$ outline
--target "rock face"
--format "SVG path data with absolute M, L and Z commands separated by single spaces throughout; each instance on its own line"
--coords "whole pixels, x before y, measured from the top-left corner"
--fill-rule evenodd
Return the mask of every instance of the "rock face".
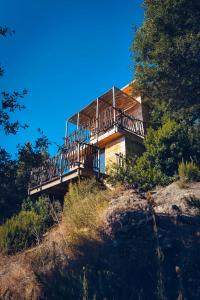
M 51 299 L 58 299 L 64 296 L 68 299 L 88 299 L 129 300 L 142 299 L 146 300 L 157 299 L 200 299 L 200 224 L 199 208 L 200 198 L 200 184 L 196 183 L 185 189 L 181 189 L 175 183 L 165 188 L 159 188 L 150 194 L 142 195 L 133 190 L 122 191 L 114 198 L 110 200 L 110 204 L 105 216 L 105 221 L 101 231 L 101 241 L 85 241 L 78 251 L 81 255 L 78 260 L 71 261 L 68 270 L 73 273 L 64 279 L 65 284 L 72 287 L 67 291 L 63 289 L 63 271 L 59 273 L 60 267 L 48 278 L 44 276 L 42 283 L 45 288 L 45 292 L 48 299 L 54 294 L 53 283 L 57 277 L 57 295 Z M 82 277 L 81 282 L 76 279 Z
M 76 254 L 68 252 L 66 244 L 61 242 L 57 231 L 50 233 L 48 238 L 53 246 L 42 245 L 43 253 L 37 260 L 28 258 L 28 253 L 23 255 L 27 258 L 23 261 L 21 254 L 15 257 L 7 258 L 6 263 L 11 267 L 6 270 L 7 278 L 13 273 L 12 266 L 21 259 L 23 267 L 29 270 L 28 276 L 21 273 L 19 286 L 24 284 L 22 291 L 26 291 L 26 281 L 29 277 L 32 294 L 27 296 L 23 295 L 14 297 L 15 288 L 8 285 L 4 291 L 7 298 L 0 297 L 0 299 L 66 299 L 129 300 L 142 299 L 146 300 L 175 299 L 200 299 L 200 183 L 190 184 L 187 188 L 181 189 L 174 183 L 164 188 L 158 188 L 149 194 L 141 194 L 134 190 L 127 190 L 119 192 L 115 198 L 110 199 L 110 203 L 105 215 L 104 223 L 100 229 L 101 240 L 83 240 L 76 250 Z M 0 262 L 1 267 L 0 278 L 5 270 Z M 35 282 L 35 288 L 32 288 L 33 278 Z M 26 262 L 31 261 L 30 267 Z
M 180 189 L 176 182 L 165 188 L 158 188 L 153 192 L 145 196 L 139 194 L 134 191 L 126 191 L 117 198 L 112 200 L 106 218 L 107 233 L 112 237 L 113 245 L 119 253 L 124 253 L 117 262 L 118 264 L 118 271 L 124 279 L 124 286 L 120 290 L 120 294 L 119 299 L 200 299 L 200 257 L 199 253 L 200 249 L 200 183 L 191 184 L 186 188 Z

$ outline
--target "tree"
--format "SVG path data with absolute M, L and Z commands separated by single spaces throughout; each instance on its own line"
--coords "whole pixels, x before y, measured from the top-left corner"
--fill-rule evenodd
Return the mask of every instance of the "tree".
M 41 136 L 37 139 L 34 144 L 28 142 L 23 145 L 18 146 L 18 152 L 17 159 L 13 160 L 10 155 L 6 150 L 0 147 L 0 224 L 6 219 L 10 217 L 21 209 L 21 205 L 23 201 L 28 195 L 28 186 L 30 179 L 30 174 L 32 169 L 40 166 L 44 160 L 49 157 L 48 151 L 49 141 L 42 131 L 40 131 Z
M 11 121 L 11 113 L 16 112 L 14 111 L 19 110 L 25 109 L 24 105 L 20 103 L 19 99 L 24 97 L 27 93 L 27 90 L 24 89 L 22 92 L 19 92 L 15 91 L 11 93 L 9 93 L 5 91 L 1 92 L 0 107 L 0 131 L 4 131 L 6 135 L 9 134 L 16 134 L 20 127 L 21 128 L 27 128 L 27 124 L 23 125 L 17 120 L 18 121 Z M 1 27 L 0 25 L 0 36 L 6 37 L 9 33 L 11 35 L 16 32 L 7 27 Z M 4 68 L 0 67 L 0 76 L 3 76 L 4 72 Z
M 18 147 L 18 152 L 17 159 L 12 159 L 10 154 L 0 146 L 0 223 L 20 210 L 22 202 L 27 197 L 29 178 L 30 180 L 30 173 L 32 168 L 40 166 L 44 160 L 48 157 L 48 152 L 49 140 L 39 128 L 40 137 L 36 140 L 34 144 L 28 142 Z M 20 128 L 26 128 L 27 124 L 23 125 L 18 121 L 11 121 L 12 114 L 19 110 L 25 109 L 24 105 L 20 103 L 20 99 L 24 97 L 28 92 L 24 89 L 21 93 L 16 91 L 10 93 L 3 91 L 0 98 L 0 131 L 3 131 L 6 135 L 11 134 L 16 134 Z M 0 36 L 4 37 L 9 34 L 11 35 L 15 32 L 7 27 L 0 27 Z M 4 70 L 0 66 L 0 76 L 4 75 Z
M 45 160 L 49 158 L 48 149 L 48 147 L 50 143 L 48 139 L 40 129 L 39 128 L 40 137 L 38 137 L 34 143 L 35 144 L 28 142 L 23 145 L 19 145 L 18 148 L 17 169 L 17 171 L 16 184 L 19 196 L 20 196 L 21 201 L 26 197 L 27 197 L 28 186 L 30 181 L 30 176 L 32 168 L 36 168 L 42 165 Z
M 185 118 L 192 123 L 196 122 L 200 117 L 200 21 L 200 2 L 195 0 L 144 0 L 144 6 L 145 16 L 143 26 L 137 31 L 133 46 L 134 56 L 136 67 L 136 71 L 135 75 L 136 81 L 136 90 L 141 93 L 145 102 L 149 105 L 152 115 L 154 121 L 160 121 L 163 116 L 167 114 L 176 118 Z M 176 114 L 177 110 L 180 113 Z
M 19 209 L 18 204 L 18 202 L 16 198 L 16 187 L 15 189 L 16 183 L 15 185 L 17 170 L 17 164 L 16 160 L 12 160 L 10 154 L 6 152 L 6 150 L 0 147 L 0 224 L 4 217 L 6 217 L 13 214 L 13 212 Z

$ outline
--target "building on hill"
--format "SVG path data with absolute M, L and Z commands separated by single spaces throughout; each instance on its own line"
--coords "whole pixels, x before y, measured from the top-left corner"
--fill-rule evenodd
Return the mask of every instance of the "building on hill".
M 134 155 L 139 155 L 144 151 L 143 140 L 146 129 L 147 113 L 140 96 L 136 97 L 131 96 L 133 87 L 129 84 L 121 89 L 114 87 L 93 101 L 84 108 L 66 120 L 66 128 L 65 143 L 61 151 L 54 157 L 47 160 L 40 168 L 32 169 L 29 190 L 29 196 L 43 192 L 52 193 L 64 193 L 67 189 L 68 183 L 78 178 L 96 176 L 101 177 L 105 177 L 110 164 L 115 162 L 120 163 L 122 157 Z M 76 127 L 73 132 L 68 133 L 69 125 Z

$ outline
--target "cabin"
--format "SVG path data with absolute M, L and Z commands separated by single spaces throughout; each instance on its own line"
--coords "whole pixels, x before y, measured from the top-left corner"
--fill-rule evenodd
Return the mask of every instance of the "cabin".
M 109 167 L 114 163 L 119 163 L 125 157 L 135 155 L 140 155 L 144 150 L 143 141 L 146 129 L 147 112 L 143 104 L 140 96 L 136 97 L 132 97 L 132 83 L 120 89 L 114 86 L 105 93 L 97 98 L 85 107 L 66 120 L 66 126 L 65 141 L 63 147 L 55 157 L 47 159 L 40 167 L 32 170 L 29 188 L 29 195 L 35 195 L 42 192 L 49 193 L 58 193 L 62 194 L 66 192 L 69 183 L 78 179 L 96 176 L 99 178 L 105 178 L 109 173 Z M 74 132 L 68 129 L 74 126 Z

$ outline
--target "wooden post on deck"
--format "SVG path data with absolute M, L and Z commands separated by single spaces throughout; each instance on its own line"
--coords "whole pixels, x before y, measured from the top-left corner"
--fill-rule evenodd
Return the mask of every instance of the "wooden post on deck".
M 113 107 L 113 113 L 114 125 L 116 122 L 116 108 L 115 110 L 116 106 L 115 92 L 115 88 L 113 85 L 112 91 L 113 97 L 112 101 L 113 99 L 113 105 L 112 103 Z
M 96 103 L 96 132 L 97 146 L 98 146 L 98 142 L 99 130 L 99 98 L 97 98 Z M 100 153 L 99 146 L 98 149 L 97 158 L 98 162 L 97 160 L 98 172 L 98 179 L 100 176 Z
M 80 143 L 79 128 L 79 121 L 80 115 L 79 117 L 79 113 L 78 111 L 77 118 L 77 138 L 78 136 L 77 144 L 78 142 L 77 147 L 77 153 L 78 167 L 78 173 L 80 170 Z
M 65 137 L 65 141 L 64 145 L 67 146 L 67 142 L 68 132 L 68 119 L 66 120 L 66 124 Z
M 62 178 L 62 166 L 63 154 L 61 149 L 60 160 L 60 166 L 59 164 L 60 172 L 60 181 Z

